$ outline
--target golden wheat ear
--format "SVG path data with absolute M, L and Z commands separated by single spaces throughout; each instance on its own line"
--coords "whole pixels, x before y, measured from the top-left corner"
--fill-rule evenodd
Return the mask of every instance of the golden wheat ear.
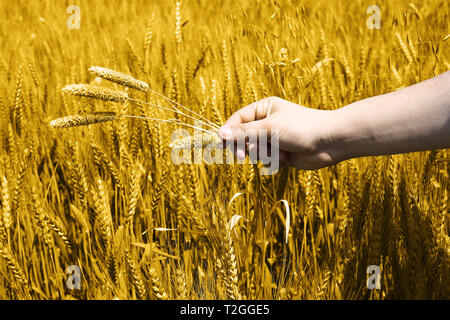
M 147 92 L 149 88 L 148 84 L 129 75 L 110 69 L 96 66 L 92 66 L 89 71 L 96 76 L 116 83 L 130 88 L 144 92 Z
M 92 113 L 78 115 L 73 115 L 65 117 L 52 120 L 49 124 L 52 128 L 64 128 L 80 126 L 84 126 L 92 124 L 110 121 L 116 120 L 118 116 L 115 112 L 96 112 Z
M 128 97 L 127 93 L 123 91 L 111 89 L 106 87 L 92 85 L 82 84 L 73 84 L 62 88 L 63 93 L 73 95 L 91 98 L 97 99 L 105 101 L 119 102 L 123 103 L 127 101 Z
M 218 129 L 219 126 L 203 116 L 169 98 L 164 95 L 157 92 L 149 88 L 149 86 L 146 82 L 136 79 L 129 75 L 110 69 L 102 67 L 95 66 L 91 66 L 89 69 L 90 72 L 97 77 L 137 90 L 144 92 L 150 92 L 166 100 L 172 105 L 172 109 L 167 108 L 157 105 L 134 99 L 128 97 L 128 100 L 148 105 L 175 112 L 183 115 L 194 120 L 199 121 L 208 126 L 212 128 Z M 181 111 L 178 107 L 182 108 L 192 114 L 192 115 L 187 114 Z

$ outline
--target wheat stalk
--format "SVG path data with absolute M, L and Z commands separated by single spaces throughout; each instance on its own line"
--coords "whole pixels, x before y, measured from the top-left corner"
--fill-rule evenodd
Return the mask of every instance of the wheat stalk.
M 125 102 L 127 99 L 138 103 L 142 103 L 162 109 L 175 112 L 200 122 L 212 128 L 219 129 L 218 125 L 201 115 L 173 100 L 149 88 L 148 84 L 142 81 L 117 71 L 101 67 L 92 66 L 89 70 L 99 77 L 109 80 L 122 85 L 146 92 L 148 91 L 164 99 L 170 103 L 172 107 L 172 109 L 130 98 L 125 92 L 102 87 L 86 85 L 71 85 L 63 88 L 63 92 L 71 94 L 79 95 L 107 101 Z M 179 109 L 180 107 L 193 115 L 189 115 Z M 101 95 L 104 90 L 104 96 Z M 115 95 L 118 96 L 113 99 Z
M 169 147 L 177 149 L 192 149 L 190 148 L 200 149 L 212 144 L 216 145 L 222 142 L 222 140 L 219 136 L 216 131 L 207 130 L 199 127 L 182 122 L 176 119 L 163 119 L 131 115 L 119 115 L 114 112 L 95 112 L 85 114 L 68 116 L 52 120 L 49 124 L 51 128 L 67 128 L 81 126 L 85 126 L 98 123 L 113 121 L 120 117 L 125 118 L 133 118 L 145 120 L 152 120 L 164 123 L 175 124 L 193 128 L 204 133 L 202 134 L 194 134 L 194 136 L 183 137 L 172 142 Z
M 128 98 L 128 94 L 124 91 L 116 90 L 105 87 L 93 85 L 83 84 L 72 84 L 62 88 L 63 93 L 78 96 L 90 98 L 97 99 L 105 101 L 118 102 L 122 103 L 126 102 Z
M 12 208 L 7 179 L 5 175 L 2 178 L 1 192 L 2 208 L 0 218 L 0 235 L 4 240 L 8 240 L 10 232 L 10 228 L 12 224 L 12 219 L 11 214 Z
M 97 180 L 98 191 L 98 195 L 95 191 L 91 190 L 92 197 L 94 201 L 95 208 L 96 214 L 96 218 L 98 222 L 99 233 L 103 241 L 108 252 L 111 248 L 113 237 L 113 223 L 110 210 L 109 203 L 108 195 L 104 183 L 99 177 Z
M 104 122 L 112 121 L 117 119 L 118 115 L 114 112 L 95 112 L 93 113 L 77 115 L 73 115 L 55 119 L 48 124 L 53 128 L 66 128 L 80 126 L 84 126 Z
M 125 251 L 125 259 L 128 266 L 129 274 L 132 280 L 132 282 L 135 288 L 139 299 L 145 299 L 147 295 L 147 291 L 143 281 L 141 273 L 139 269 L 135 264 L 131 258 L 131 255 L 129 251 Z
M 28 281 L 26 278 L 25 274 L 20 266 L 14 257 L 9 246 L 5 244 L 5 245 L 0 242 L 0 255 L 6 262 L 7 266 L 9 270 L 13 276 L 21 285 L 25 287 L 25 289 L 28 289 L 29 285 Z
M 151 266 L 148 270 L 151 282 L 151 288 L 153 293 L 156 298 L 160 300 L 164 300 L 168 299 L 168 295 L 157 274 L 156 270 L 152 267 Z
M 96 66 L 92 66 L 88 70 L 96 76 L 116 83 L 130 88 L 144 92 L 147 92 L 149 88 L 148 84 L 146 82 L 136 79 L 129 75 L 110 69 Z

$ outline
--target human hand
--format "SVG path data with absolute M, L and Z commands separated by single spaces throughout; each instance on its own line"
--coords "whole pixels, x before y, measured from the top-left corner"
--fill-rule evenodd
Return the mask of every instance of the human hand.
M 384 155 L 450 148 L 450 70 L 440 75 L 409 87 L 393 92 L 372 97 L 355 102 L 336 110 L 317 110 L 295 104 L 276 97 L 266 98 L 251 104 L 235 112 L 219 131 L 221 138 L 228 141 L 240 141 L 261 130 L 267 130 L 269 134 L 279 134 L 279 154 L 280 164 L 305 169 L 315 169 L 331 165 L 344 160 L 357 157 Z M 236 156 L 241 159 L 245 157 L 246 150 L 240 149 L 237 142 Z
M 327 150 L 327 146 L 333 141 L 332 130 L 333 126 L 332 111 L 312 109 L 292 103 L 277 97 L 269 97 L 251 104 L 235 112 L 219 130 L 219 135 L 226 141 L 237 141 L 241 139 L 248 139 L 250 135 L 266 129 L 269 135 L 277 132 L 279 139 L 279 150 L 271 150 L 271 152 L 279 152 L 280 166 L 291 166 L 303 169 L 316 169 L 330 165 L 339 161 L 331 152 Z M 243 159 L 248 151 L 241 149 L 237 143 L 236 155 L 239 159 Z M 256 146 L 247 146 L 251 149 Z

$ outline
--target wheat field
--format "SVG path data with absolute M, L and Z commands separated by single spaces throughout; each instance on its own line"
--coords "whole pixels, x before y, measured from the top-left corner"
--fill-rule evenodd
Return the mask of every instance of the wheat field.
M 197 0 L 169 1 L 0 1 L 0 184 L 0 299 L 450 299 L 450 247 L 448 150 L 354 159 L 313 171 L 284 168 L 276 175 L 261 175 L 256 164 L 174 164 L 171 160 L 171 136 L 177 125 L 118 116 L 114 121 L 69 128 L 53 128 L 49 124 L 54 118 L 97 112 L 171 119 L 175 114 L 150 105 L 168 106 L 167 101 L 154 94 L 124 87 L 93 76 L 88 68 L 101 66 L 122 72 L 147 83 L 149 87 L 219 125 L 242 106 L 271 95 L 313 108 L 335 109 L 361 99 L 393 91 L 450 70 L 449 3 L 444 0 L 408 1 L 327 1 L 323 0 L 223 1 Z M 103 101 L 63 94 L 62 87 L 80 83 L 122 90 L 135 100 Z M 366 8 L 374 3 L 381 8 L 381 29 L 368 29 Z M 367 289 L 368 266 L 380 266 L 380 289 Z M 65 11 L 71 3 L 80 7 L 80 29 L 70 29 L 66 23 L 73 13 Z M 79 289 L 68 286 L 70 265 L 80 269 Z

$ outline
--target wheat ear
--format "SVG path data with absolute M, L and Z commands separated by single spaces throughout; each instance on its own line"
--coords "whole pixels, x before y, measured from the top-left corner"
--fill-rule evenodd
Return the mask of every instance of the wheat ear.
M 114 112 L 96 112 L 92 113 L 79 115 L 73 115 L 55 119 L 50 122 L 50 126 L 54 128 L 66 128 L 70 127 L 83 126 L 87 125 L 115 120 L 119 116 Z
M 149 87 L 147 83 L 140 80 L 136 79 L 129 75 L 111 69 L 95 66 L 93 66 L 88 70 L 96 76 L 116 83 L 130 88 L 144 92 L 148 91 Z
M 105 101 L 119 102 L 123 103 L 127 101 L 128 97 L 127 93 L 123 91 L 111 89 L 106 87 L 84 84 L 72 84 L 62 88 L 63 93 L 73 95 L 91 98 L 97 99 Z
M 148 91 L 166 100 L 171 104 L 173 109 L 166 108 L 139 100 L 129 98 L 125 92 L 117 91 L 126 96 L 124 101 L 116 101 L 119 102 L 124 102 L 128 99 L 138 103 L 142 103 L 164 109 L 177 112 L 183 115 L 201 122 L 213 128 L 218 129 L 218 125 L 201 115 L 171 99 L 149 88 L 147 83 L 134 78 L 133 77 L 111 69 L 101 67 L 93 66 L 88 69 L 95 75 L 101 78 L 144 92 Z M 199 118 L 192 117 L 181 111 L 177 106 L 188 111 Z M 115 92 L 117 92 L 108 88 L 98 87 L 101 92 L 104 89 Z M 100 99 L 98 97 L 92 96 L 89 97 Z M 79 85 L 72 85 L 65 88 L 73 86 L 81 86 Z M 115 100 L 106 100 L 110 102 Z M 89 87 L 95 87 L 94 85 Z M 79 90 L 81 89 L 77 88 L 75 89 Z M 82 95 L 81 93 L 76 95 Z M 85 90 L 84 86 L 82 89 Z M 73 94 L 72 92 L 68 92 Z
M 84 126 L 104 122 L 113 121 L 120 117 L 133 118 L 145 120 L 149 120 L 158 121 L 162 123 L 171 123 L 193 128 L 197 130 L 202 131 L 209 134 L 211 137 L 215 135 L 218 137 L 216 133 L 210 130 L 208 130 L 189 124 L 180 121 L 176 119 L 163 119 L 132 115 L 119 115 L 114 112 L 95 112 L 79 115 L 73 115 L 55 119 L 50 121 L 49 125 L 53 128 L 66 128 L 80 126 Z

